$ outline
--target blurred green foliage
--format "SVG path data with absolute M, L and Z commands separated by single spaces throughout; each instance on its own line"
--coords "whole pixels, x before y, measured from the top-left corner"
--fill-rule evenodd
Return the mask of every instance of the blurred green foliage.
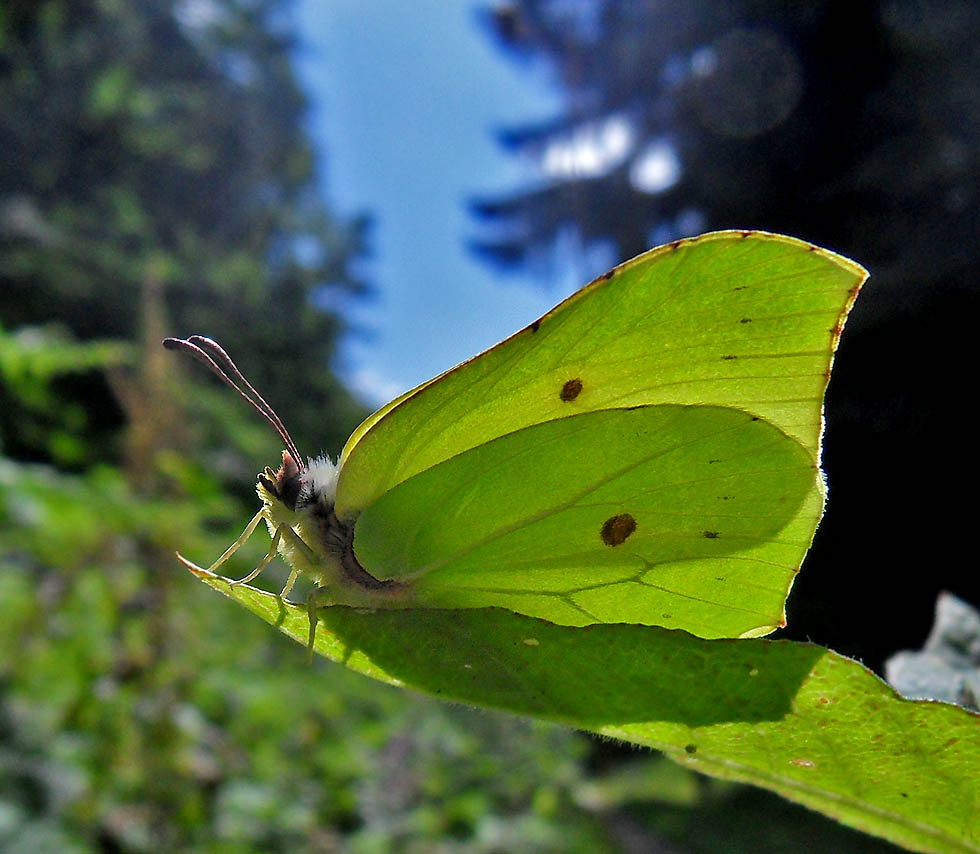
M 225 0 L 35 0 L 0 4 L 0 438 L 0 849 L 6 852 L 145 851 L 557 852 L 637 850 L 672 838 L 694 851 L 780 850 L 803 829 L 811 850 L 886 850 L 770 796 L 694 777 L 664 760 L 596 743 L 562 728 L 442 704 L 378 684 L 305 655 L 294 644 L 184 575 L 172 557 L 177 547 L 200 561 L 220 554 L 254 510 L 253 471 L 279 453 L 276 439 L 235 397 L 158 348 L 161 335 L 205 332 L 221 340 L 274 405 L 282 404 L 300 447 L 336 450 L 362 413 L 329 369 L 341 318 L 313 307 L 365 293 L 356 271 L 368 221 L 337 221 L 316 192 L 313 156 L 302 126 L 304 104 L 289 63 L 292 42 L 282 2 Z M 263 552 L 257 537 L 239 553 L 243 573 Z

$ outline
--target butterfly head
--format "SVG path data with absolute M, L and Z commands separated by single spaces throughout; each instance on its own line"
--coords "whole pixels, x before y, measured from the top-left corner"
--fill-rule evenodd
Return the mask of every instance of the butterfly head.
M 268 467 L 259 477 L 259 496 L 267 503 L 274 497 L 290 510 L 300 512 L 315 505 L 321 510 L 329 511 L 334 506 L 339 468 L 329 457 L 324 455 L 303 463 L 295 458 L 289 450 L 283 450 L 282 465 L 275 473 Z

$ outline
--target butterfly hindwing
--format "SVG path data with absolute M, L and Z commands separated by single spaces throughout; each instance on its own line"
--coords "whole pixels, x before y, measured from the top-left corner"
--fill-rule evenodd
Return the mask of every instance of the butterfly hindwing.
M 559 623 L 630 622 L 680 627 L 709 638 L 771 631 L 781 620 L 784 594 L 806 549 L 819 506 L 808 508 L 810 529 L 785 533 L 814 486 L 816 470 L 805 448 L 768 423 L 738 410 L 719 407 L 656 405 L 585 413 L 528 427 L 471 449 L 401 482 L 363 512 L 356 525 L 354 547 L 360 563 L 376 577 L 411 582 L 419 604 L 437 607 L 499 606 Z

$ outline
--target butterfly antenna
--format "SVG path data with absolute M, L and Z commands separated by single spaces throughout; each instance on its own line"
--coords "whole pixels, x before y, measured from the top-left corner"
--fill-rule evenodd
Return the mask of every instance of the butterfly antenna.
M 267 420 L 282 438 L 287 450 L 301 470 L 306 468 L 296 446 L 281 420 L 273 409 L 244 376 L 224 349 L 213 340 L 204 336 L 194 335 L 186 339 L 166 338 L 163 342 L 164 348 L 185 352 L 204 364 L 226 384 L 232 388 Z
M 217 362 L 227 376 L 247 389 L 254 398 L 250 400 L 263 415 L 273 424 L 300 468 L 304 468 L 299 452 L 284 425 L 272 407 L 251 384 L 223 348 L 214 340 L 204 336 L 194 335 L 186 339 L 192 344 L 209 353 L 212 359 Z

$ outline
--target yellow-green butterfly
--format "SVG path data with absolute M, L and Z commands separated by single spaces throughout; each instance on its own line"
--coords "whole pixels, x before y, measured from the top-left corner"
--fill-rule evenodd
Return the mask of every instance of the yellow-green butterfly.
M 259 474 L 257 490 L 263 505 L 242 535 L 209 570 L 216 571 L 264 519 L 273 539 L 269 553 L 245 583 L 279 553 L 293 566 L 284 596 L 299 573 L 318 584 L 315 604 L 380 608 L 497 606 L 567 626 L 620 622 L 680 628 L 707 638 L 763 635 L 784 623 L 783 603 L 822 514 L 824 491 L 819 465 L 823 396 L 843 319 L 867 274 L 858 264 L 799 240 L 760 232 L 724 231 L 662 245 L 606 273 L 500 344 L 397 398 L 367 418 L 353 433 L 336 464 L 326 457 L 304 461 L 278 418 L 214 341 L 198 336 L 164 342 L 204 360 L 276 426 L 286 446 L 281 469 Z

